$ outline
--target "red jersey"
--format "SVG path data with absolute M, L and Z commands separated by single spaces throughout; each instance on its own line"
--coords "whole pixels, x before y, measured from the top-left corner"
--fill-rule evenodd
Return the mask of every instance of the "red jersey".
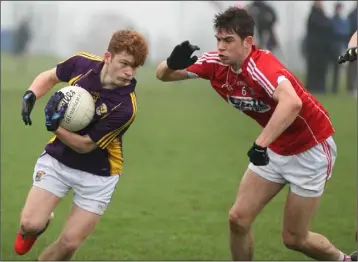
M 273 99 L 273 94 L 279 83 L 286 80 L 290 81 L 297 94 L 302 101 L 302 108 L 294 122 L 268 147 L 273 151 L 281 155 L 292 155 L 305 151 L 323 141 L 335 132 L 327 112 L 323 106 L 318 102 L 316 98 L 307 91 L 297 77 L 293 74 L 272 54 L 266 50 L 261 50 L 253 45 L 252 51 L 243 64 L 238 73 L 230 65 L 225 65 L 221 62 L 217 52 L 210 52 L 206 53 L 198 59 L 196 63 L 187 68 L 188 75 L 192 77 L 199 77 L 205 79 L 210 80 L 212 86 L 221 97 L 230 104 L 255 120 L 264 128 L 272 116 L 278 102 Z

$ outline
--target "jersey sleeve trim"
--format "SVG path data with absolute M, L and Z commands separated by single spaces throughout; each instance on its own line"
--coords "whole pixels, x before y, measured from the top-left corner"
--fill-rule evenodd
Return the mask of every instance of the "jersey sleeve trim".
M 214 77 L 215 65 L 218 64 L 223 65 L 220 61 L 220 59 L 217 53 L 204 53 L 203 55 L 199 57 L 197 61 L 186 69 L 188 78 L 200 78 L 208 80 L 210 80 Z
M 98 61 L 102 62 L 103 60 L 104 59 L 100 57 L 96 55 L 95 55 L 85 52 L 80 52 L 76 53 L 71 56 L 65 60 L 62 61 L 57 64 L 61 64 L 71 59 L 71 58 L 78 57 L 78 56 L 86 58 L 91 60 Z
M 275 88 L 267 78 L 257 66 L 252 58 L 250 58 L 247 68 L 248 73 L 250 74 L 254 81 L 255 81 L 260 84 L 260 85 L 267 93 L 270 97 L 272 97 L 275 90 Z
M 278 77 L 277 80 L 277 85 L 278 85 L 284 81 L 286 80 L 289 81 L 284 75 L 282 75 Z
M 81 74 L 78 75 L 70 79 L 69 83 L 68 81 L 69 85 L 73 85 L 74 83 L 75 82 L 83 75 Z
M 187 70 L 185 70 L 187 77 L 191 79 L 199 78 L 198 74 L 195 73 Z
M 79 56 L 81 56 L 87 58 L 91 60 L 98 61 L 102 62 L 103 60 L 103 58 L 99 56 L 85 52 L 80 52 L 76 54 Z
M 199 57 L 195 64 L 199 64 L 199 65 L 203 63 L 203 62 L 208 63 L 213 63 L 225 66 L 224 64 L 220 62 L 220 59 L 217 53 L 204 53 L 203 55 Z

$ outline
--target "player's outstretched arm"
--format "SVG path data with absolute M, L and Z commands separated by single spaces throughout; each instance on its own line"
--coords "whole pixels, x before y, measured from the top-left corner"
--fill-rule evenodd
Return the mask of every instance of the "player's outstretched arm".
M 167 63 L 166 59 L 165 61 L 162 61 L 158 66 L 156 72 L 156 78 L 164 82 L 175 81 L 185 80 L 189 78 L 188 73 L 187 74 L 186 70 L 173 70 L 168 67 Z
M 302 102 L 295 91 L 291 83 L 287 80 L 283 80 L 277 87 L 273 95 L 273 97 L 278 103 L 276 108 L 271 118 L 255 142 L 258 145 L 262 147 L 267 147 L 274 141 L 291 125 L 298 115 L 302 107 Z
M 196 62 L 199 57 L 191 55 L 197 50 L 201 49 L 197 46 L 192 45 L 189 41 L 185 41 L 180 44 L 176 46 L 173 50 L 171 54 L 167 59 L 167 60 L 160 63 L 157 68 L 156 75 L 157 78 L 162 81 L 176 81 L 188 79 L 189 77 L 185 69 Z

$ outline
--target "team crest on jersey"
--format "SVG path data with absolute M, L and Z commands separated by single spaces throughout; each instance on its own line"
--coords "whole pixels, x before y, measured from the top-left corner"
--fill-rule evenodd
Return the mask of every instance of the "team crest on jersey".
M 35 178 L 35 181 L 38 182 L 42 179 L 41 178 L 45 175 L 45 172 L 43 171 L 37 171 Z
M 232 96 L 228 96 L 227 99 L 228 103 L 230 104 L 241 111 L 251 111 L 255 112 L 262 113 L 268 112 L 271 108 L 271 106 L 266 104 L 259 100 L 250 97 Z
M 108 111 L 106 104 L 102 103 L 101 105 L 96 108 L 96 114 L 100 116 L 101 115 L 106 114 Z

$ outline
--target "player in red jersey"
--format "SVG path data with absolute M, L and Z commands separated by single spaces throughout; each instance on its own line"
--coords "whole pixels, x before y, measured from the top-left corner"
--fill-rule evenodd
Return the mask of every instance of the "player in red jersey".
M 259 50 L 253 43 L 254 22 L 251 16 L 243 9 L 231 7 L 224 12 L 216 15 L 214 23 L 217 41 L 217 51 L 206 53 L 198 59 L 192 52 L 200 49 L 186 41 L 175 47 L 169 58 L 158 65 L 157 78 L 163 81 L 175 81 L 193 78 L 202 78 L 210 81 L 212 87 L 225 101 L 257 121 L 264 128 L 248 152 L 250 163 L 241 181 L 235 202 L 230 211 L 229 215 L 231 250 L 233 260 L 253 260 L 253 244 L 250 228 L 256 217 L 271 199 L 279 193 L 287 183 L 291 187 L 285 204 L 282 236 L 285 246 L 290 249 L 301 252 L 312 258 L 319 260 L 351 260 L 351 257 L 342 252 L 332 245 L 326 237 L 310 231 L 310 225 L 325 187 L 326 181 L 330 178 L 337 152 L 336 146 L 332 137 L 334 129 L 325 108 L 304 88 L 299 80 L 274 56 L 266 50 Z

